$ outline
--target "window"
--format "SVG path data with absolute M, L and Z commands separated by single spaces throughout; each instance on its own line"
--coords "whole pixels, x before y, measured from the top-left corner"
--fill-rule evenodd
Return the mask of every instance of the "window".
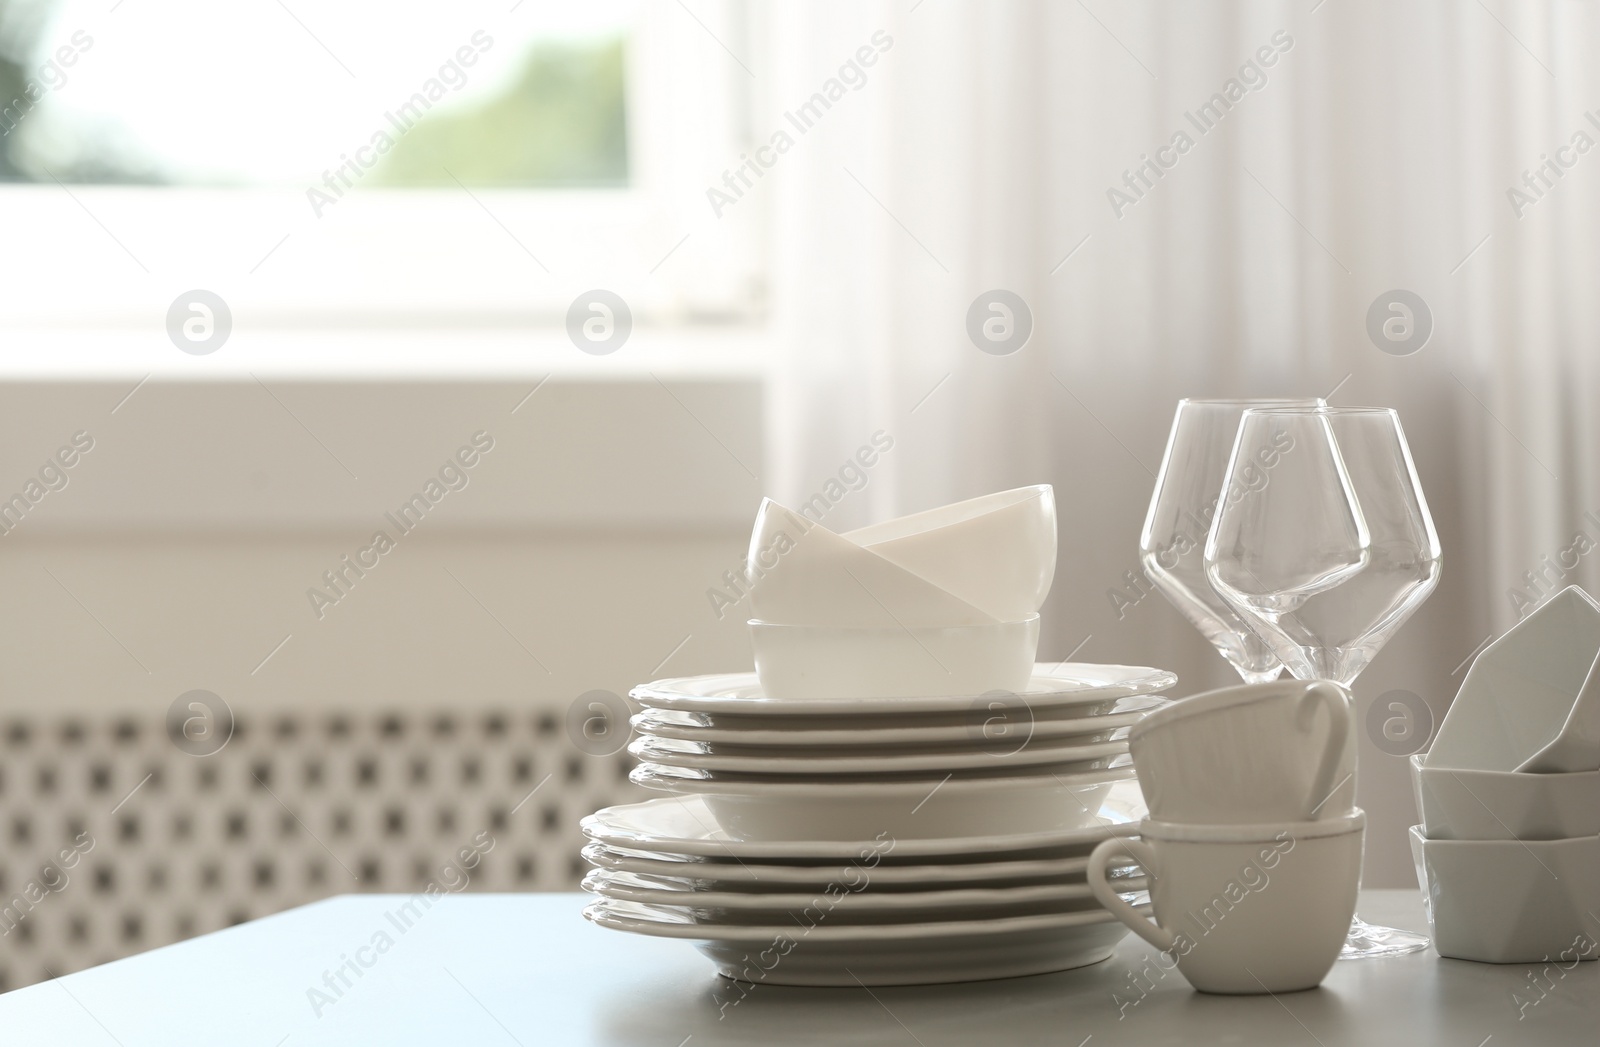
M 396 20 L 394 6 L 373 1 L 305 7 L 318 31 L 274 3 L 129 5 L 97 38 L 86 27 L 92 10 L 78 3 L 6 0 L 0 7 L 0 166 L 8 180 L 106 184 L 316 187 L 332 168 L 335 185 L 449 186 L 453 175 L 473 185 L 619 187 L 628 184 L 624 79 L 625 9 L 614 5 L 583 6 L 562 22 L 517 20 L 493 31 L 436 3 Z M 383 48 L 345 48 L 343 40 L 383 22 Z
M 638 324 L 750 317 L 758 307 L 760 217 L 720 223 L 706 209 L 704 187 L 740 152 L 747 75 L 716 42 L 744 38 L 743 5 L 732 0 L 697 0 L 684 6 L 603 0 L 582 4 L 269 0 L 223 4 L 202 0 L 0 0 L 0 286 L 0 332 L 157 328 L 174 297 L 194 287 L 213 291 L 252 329 L 558 329 L 575 294 L 606 287 L 626 298 Z

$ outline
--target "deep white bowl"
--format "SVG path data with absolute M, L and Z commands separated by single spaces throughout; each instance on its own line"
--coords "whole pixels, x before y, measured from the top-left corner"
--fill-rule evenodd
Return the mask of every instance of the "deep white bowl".
M 844 538 L 875 553 L 1003 621 L 1017 620 L 1039 610 L 1052 585 L 1057 555 L 1057 513 L 1051 486 L 1037 485 L 987 495 L 887 521 L 844 534 Z
M 1600 767 L 1600 605 L 1578 586 L 1572 586 L 1556 594 L 1478 655 L 1435 735 L 1425 763 L 1462 769 L 1550 773 L 1583 772 Z
M 753 580 L 750 596 L 756 619 L 787 624 L 849 628 L 888 628 L 987 624 L 998 620 L 935 584 L 844 538 L 768 498 L 758 512 L 747 554 L 747 569 Z
M 1414 792 L 1427 840 L 1492 840 L 1513 839 L 1533 841 L 1600 835 L 1600 771 L 1545 774 L 1457 769 L 1427 765 L 1424 755 L 1413 755 L 1410 760 Z
M 766 841 L 844 840 L 947 838 L 1075 829 L 1095 824 L 1102 804 L 1117 782 L 1135 778 L 1131 765 L 1079 773 L 1052 773 L 1049 766 L 1010 776 L 985 777 L 925 776 L 912 779 L 753 780 L 753 776 L 711 774 L 642 763 L 629 774 L 634 783 L 670 793 L 700 795 L 721 828 L 736 839 Z
M 1595 926 L 1589 913 L 1600 912 L 1600 836 L 1585 836 L 1567 840 L 1429 840 L 1416 824 L 1411 827 L 1411 852 L 1438 955 L 1484 963 L 1544 963 L 1596 959 Z
M 980 695 L 993 691 L 1016 692 L 1026 687 L 1032 675 L 1039 637 L 1039 616 L 1034 614 L 1021 621 L 950 627 L 894 627 L 863 629 L 776 624 L 759 620 L 749 621 L 757 676 L 767 697 L 778 701 L 962 695 Z

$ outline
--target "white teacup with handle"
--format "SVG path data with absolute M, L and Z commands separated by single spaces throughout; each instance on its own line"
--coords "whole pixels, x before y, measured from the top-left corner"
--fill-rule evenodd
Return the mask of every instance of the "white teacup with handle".
M 1104 840 L 1090 855 L 1087 877 L 1092 893 L 1110 913 L 1163 953 L 1163 967 L 1175 966 L 1198 991 L 1228 994 L 1282 993 L 1312 988 L 1320 983 L 1338 957 L 1354 915 L 1360 879 L 1365 823 L 1365 813 L 1357 810 L 1336 818 L 1272 825 L 1189 825 L 1145 821 L 1139 838 Z M 1123 866 L 1130 857 L 1148 874 L 1151 914 L 1134 909 L 1107 877 L 1107 867 Z
M 1356 747 L 1349 692 L 1335 681 L 1282 680 L 1225 688 L 1183 698 L 1143 719 L 1129 734 L 1130 749 L 1153 821 L 1207 824 L 1251 824 L 1292 822 L 1342 817 L 1354 808 Z

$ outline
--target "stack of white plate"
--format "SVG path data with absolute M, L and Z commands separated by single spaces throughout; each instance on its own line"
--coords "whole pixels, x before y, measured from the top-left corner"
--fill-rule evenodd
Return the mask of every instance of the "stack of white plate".
M 586 859 L 596 866 L 584 885 L 600 896 L 585 912 L 595 923 L 629 932 L 694 940 L 726 976 L 737 981 L 803 985 L 914 984 L 1004 977 L 1067 969 L 1105 959 L 1125 932 L 1088 893 L 1085 858 L 1099 840 L 1133 830 L 1145 810 L 1126 753 L 1126 729 L 1165 701 L 1153 696 L 1176 683 L 1172 674 L 1148 668 L 1070 663 L 1038 667 L 1026 688 L 969 697 L 766 699 L 753 673 L 664 681 L 636 688 L 635 781 L 675 796 L 602 810 L 584 821 Z M 1129 899 L 1142 903 L 1142 880 L 1126 879 Z

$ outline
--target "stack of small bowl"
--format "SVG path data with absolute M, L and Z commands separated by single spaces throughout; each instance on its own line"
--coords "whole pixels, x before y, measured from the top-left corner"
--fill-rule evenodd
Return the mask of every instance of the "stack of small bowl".
M 584 885 L 601 896 L 585 914 L 613 929 L 694 940 L 735 982 L 829 985 L 929 983 L 1055 971 L 1104 959 L 1125 932 L 1095 900 L 1085 879 L 1086 855 L 1104 838 L 1132 831 L 1144 808 L 1127 755 L 1127 730 L 1166 701 L 1155 696 L 1177 682 L 1170 673 L 1139 667 L 1035 663 L 1038 613 L 1054 572 L 1056 512 L 1048 486 L 1009 491 L 839 536 L 768 500 L 761 509 L 750 548 L 756 673 L 661 681 L 635 688 L 634 781 L 673 796 L 604 810 L 584 821 L 592 872 Z M 1122 888 L 1131 903 L 1144 905 L 1143 882 L 1123 873 Z
M 1413 781 L 1423 824 L 1411 828 L 1411 844 L 1420 887 L 1424 890 L 1435 947 L 1442 956 L 1495 963 L 1555 962 L 1600 958 L 1600 929 L 1592 915 L 1600 912 L 1600 635 L 1600 604 L 1575 585 L 1555 595 L 1476 657 L 1426 756 L 1412 756 Z

